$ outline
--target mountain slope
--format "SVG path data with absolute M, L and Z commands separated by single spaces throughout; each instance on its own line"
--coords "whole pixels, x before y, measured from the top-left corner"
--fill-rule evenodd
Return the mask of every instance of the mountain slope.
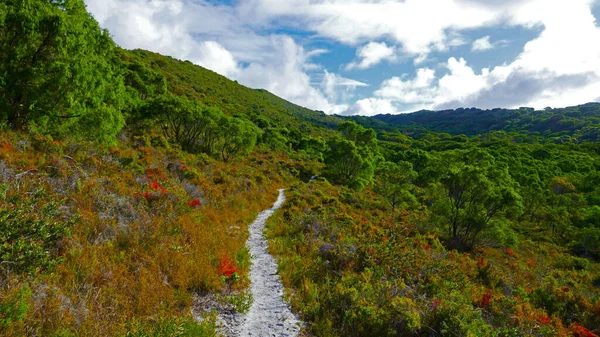
M 324 133 L 323 128 L 334 128 L 343 121 L 339 118 L 298 106 L 283 99 L 263 89 L 251 89 L 205 68 L 195 65 L 188 61 L 181 61 L 174 58 L 143 50 L 134 50 L 132 51 L 122 51 L 122 59 L 128 62 L 139 62 L 164 75 L 167 79 L 170 92 L 198 100 L 208 105 L 218 107 L 229 115 L 244 114 L 254 121 L 261 117 L 268 119 L 273 126 L 293 129 L 295 128 L 310 133 Z

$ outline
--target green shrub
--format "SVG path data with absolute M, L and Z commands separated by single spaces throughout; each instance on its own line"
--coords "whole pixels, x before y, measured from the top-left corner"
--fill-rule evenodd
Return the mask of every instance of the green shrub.
M 67 221 L 59 220 L 59 214 L 56 203 L 51 202 L 44 205 L 40 205 L 44 192 L 41 190 L 31 195 L 16 195 L 8 199 L 0 211 L 0 251 L 1 269 L 22 273 L 30 273 L 54 268 L 60 261 L 57 253 L 61 240 L 69 234 L 69 228 L 74 224 L 72 220 Z

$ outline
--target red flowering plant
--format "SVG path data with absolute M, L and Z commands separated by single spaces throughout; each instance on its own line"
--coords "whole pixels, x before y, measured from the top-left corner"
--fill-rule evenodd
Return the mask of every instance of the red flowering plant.
M 543 315 L 541 315 L 536 318 L 536 319 L 540 324 L 544 325 L 548 325 L 552 323 L 552 319 L 547 316 Z
M 443 306 L 443 299 L 434 299 L 431 305 L 431 309 L 434 311 L 436 311 L 438 308 Z
M 194 199 L 189 201 L 188 200 L 187 206 L 191 208 L 196 208 L 202 205 L 199 199 Z
M 505 251 L 507 255 L 514 257 L 516 257 L 516 253 L 512 250 L 510 248 L 506 248 Z
M 149 185 L 149 188 L 162 194 L 166 194 L 166 188 L 163 187 L 158 181 L 154 180 L 152 180 Z
M 229 256 L 225 255 L 221 257 L 219 267 L 219 273 L 224 280 L 238 280 L 240 276 L 240 271 L 238 267 L 234 263 L 232 259 Z
M 594 333 L 583 326 L 577 323 L 573 323 L 571 327 L 574 336 L 579 337 L 598 337 L 598 335 L 594 334 Z
M 162 172 L 158 169 L 146 169 L 145 174 L 149 182 L 147 186 L 150 191 L 145 191 L 142 193 L 135 194 L 135 197 L 139 198 L 143 198 L 150 202 L 154 199 L 156 199 L 161 195 L 163 195 L 167 193 L 166 187 L 162 186 L 158 179 L 163 179 L 165 178 Z
M 482 296 L 480 300 L 479 305 L 482 308 L 489 307 L 491 303 L 493 295 L 493 292 L 489 289 L 487 289 L 485 293 Z

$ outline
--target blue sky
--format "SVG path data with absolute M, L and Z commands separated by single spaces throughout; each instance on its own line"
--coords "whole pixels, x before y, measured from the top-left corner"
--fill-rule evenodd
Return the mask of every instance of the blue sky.
M 104 28 L 109 29 L 116 42 L 126 48 L 143 48 L 191 61 L 254 88 L 263 88 L 295 103 L 328 113 L 371 115 L 382 113 L 402 113 L 424 109 L 475 107 L 485 108 L 530 106 L 540 108 L 548 106 L 559 107 L 600 100 L 600 0 L 208 0 L 86 0 L 89 10 Z

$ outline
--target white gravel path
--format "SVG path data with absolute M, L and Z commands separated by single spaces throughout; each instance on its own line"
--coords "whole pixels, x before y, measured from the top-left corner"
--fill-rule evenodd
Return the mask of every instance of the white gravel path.
M 288 305 L 283 299 L 283 292 L 284 288 L 277 272 L 277 264 L 273 257 L 268 253 L 266 239 L 263 234 L 266 220 L 286 201 L 283 189 L 280 189 L 278 198 L 271 209 L 263 211 L 249 227 L 250 236 L 246 244 L 251 254 L 252 264 L 250 269 L 251 293 L 253 297 L 253 302 L 251 308 L 243 320 L 238 336 L 243 337 L 250 336 L 259 337 L 266 336 L 289 337 L 296 337 L 299 333 L 301 322 L 291 311 Z
M 192 311 L 198 321 L 202 322 L 202 312 L 209 312 L 216 309 L 218 313 L 217 321 L 220 326 L 219 332 L 228 337 L 297 337 L 302 323 L 291 311 L 288 305 L 283 299 L 284 288 L 277 272 L 277 263 L 268 252 L 266 239 L 263 234 L 266 221 L 286 200 L 283 189 L 280 189 L 278 198 L 272 208 L 261 212 L 249 227 L 250 236 L 246 244 L 251 256 L 252 263 L 249 276 L 251 283 L 250 290 L 253 300 L 251 307 L 246 315 L 235 312 L 234 308 L 221 302 L 214 296 L 197 296 Z

